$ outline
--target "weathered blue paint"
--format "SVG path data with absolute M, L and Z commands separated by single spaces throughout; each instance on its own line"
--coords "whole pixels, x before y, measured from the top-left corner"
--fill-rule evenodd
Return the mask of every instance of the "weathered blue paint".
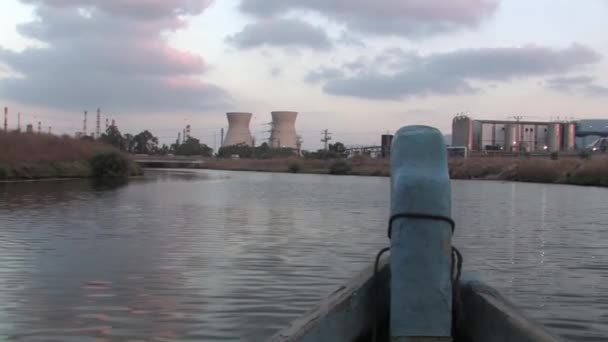
M 396 220 L 393 224 L 391 243 L 391 317 L 390 324 L 391 336 L 394 341 L 405 341 L 407 337 L 451 337 L 451 319 L 452 291 L 450 271 L 451 267 L 451 227 L 447 222 L 436 220 L 403 218 Z M 395 135 L 391 151 L 391 215 L 402 213 L 421 213 L 451 217 L 451 195 L 447 164 L 447 155 L 442 134 L 438 129 L 424 126 L 409 126 L 400 129 Z

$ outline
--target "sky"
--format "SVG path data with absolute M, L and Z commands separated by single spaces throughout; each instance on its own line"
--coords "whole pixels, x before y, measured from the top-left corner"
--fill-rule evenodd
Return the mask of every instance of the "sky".
M 22 124 L 42 122 L 43 130 L 50 126 L 55 134 L 82 131 L 83 110 L 89 110 L 88 131 L 94 130 L 96 108 L 101 108 L 103 118 L 115 119 L 122 132 L 137 133 L 148 128 L 164 142 L 172 143 L 185 125 L 191 124 L 193 136 L 217 148 L 221 128 L 227 128 L 225 113 L 231 111 L 253 112 L 251 130 L 258 142 L 268 138 L 271 110 L 298 111 L 297 128 L 306 150 L 320 148 L 321 131 L 328 128 L 334 140 L 350 145 L 378 145 L 382 133 L 392 133 L 402 126 L 414 124 L 431 125 L 450 135 L 452 117 L 461 112 L 476 118 L 508 119 L 516 115 L 532 120 L 608 118 L 608 11 L 608 0 L 306 0 L 4 0 L 0 1 L 0 105 L 10 107 L 9 127 L 16 127 L 16 113 L 21 112 Z

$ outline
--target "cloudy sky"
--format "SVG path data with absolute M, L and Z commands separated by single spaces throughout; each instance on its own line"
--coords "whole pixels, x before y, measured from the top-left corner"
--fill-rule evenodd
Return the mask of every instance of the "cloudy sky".
M 377 144 L 380 133 L 391 132 L 406 124 L 434 125 L 449 135 L 452 117 L 459 112 L 469 112 L 473 117 L 505 119 L 518 114 L 530 119 L 608 117 L 608 0 L 244 0 L 1 0 L 0 7 L 0 104 L 11 109 L 10 125 L 16 125 L 16 112 L 21 112 L 23 123 L 42 121 L 44 128 L 52 124 L 54 133 L 82 130 L 82 110 L 93 112 L 100 106 L 104 115 L 116 119 L 123 133 L 149 129 L 166 142 L 171 141 L 185 124 L 192 124 L 194 134 L 213 147 L 215 134 L 225 125 L 225 111 L 253 111 L 252 131 L 259 141 L 266 138 L 271 110 L 292 110 L 300 112 L 297 124 L 306 148 L 320 147 L 320 130 L 329 129 L 337 140 L 350 144 Z M 94 115 L 90 115 L 89 130 L 94 128 Z

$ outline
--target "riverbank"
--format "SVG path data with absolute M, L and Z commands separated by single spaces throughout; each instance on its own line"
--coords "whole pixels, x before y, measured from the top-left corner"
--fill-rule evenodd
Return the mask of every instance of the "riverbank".
M 554 160 L 547 158 L 482 157 L 463 159 L 451 159 L 449 163 L 450 177 L 456 179 L 497 180 L 546 183 L 598 186 L 608 186 L 608 156 L 597 155 L 590 159 L 584 159 L 576 157 L 571 157 Z M 282 159 L 215 159 L 205 161 L 202 168 L 209 169 L 245 171 L 304 173 L 346 175 L 379 176 L 390 177 L 390 164 L 388 160 L 365 158 L 355 158 L 347 160 L 324 160 L 292 158 Z
M 78 140 L 67 136 L 61 137 L 45 134 L 5 133 L 0 133 L 0 181 L 47 179 L 84 178 L 92 177 L 101 172 L 94 166 L 95 158 L 113 156 L 112 163 L 118 161 L 118 167 L 126 168 L 126 173 L 132 176 L 142 174 L 142 170 L 125 155 L 121 154 L 118 150 L 110 146 L 91 140 Z M 117 165 L 107 165 L 111 169 Z M 97 168 L 106 166 L 100 166 L 99 161 Z

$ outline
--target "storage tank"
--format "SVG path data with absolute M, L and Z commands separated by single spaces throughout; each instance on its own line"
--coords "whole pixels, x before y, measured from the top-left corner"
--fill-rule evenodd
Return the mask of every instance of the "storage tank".
M 505 146 L 504 150 L 508 152 L 510 152 L 518 149 L 519 141 L 519 125 L 517 124 L 509 124 L 505 125 L 505 141 L 504 146 Z
M 549 152 L 557 152 L 561 151 L 562 133 L 562 123 L 552 123 L 548 125 L 547 144 Z
M 573 151 L 575 150 L 576 142 L 576 128 L 577 130 L 576 123 L 569 122 L 571 123 L 565 123 L 563 126 L 563 141 L 562 145 L 564 151 Z
M 393 135 L 387 134 L 385 134 L 381 136 L 381 154 L 382 158 L 389 158 L 390 156 L 391 146 L 393 138 Z
M 229 127 L 226 136 L 224 140 L 223 146 L 230 146 L 239 144 L 243 144 L 248 146 L 252 146 L 253 142 L 252 136 L 249 127 L 252 115 L 251 113 L 243 112 L 230 112 L 226 114 L 228 119 Z
M 295 123 L 298 113 L 291 111 L 271 111 L 272 119 L 272 127 L 270 139 L 270 146 L 274 148 L 290 148 L 297 149 L 297 136 L 295 128 Z
M 473 120 L 468 117 L 463 115 L 459 115 L 453 119 L 452 128 L 452 146 L 465 147 L 469 150 L 473 149 L 474 132 L 473 127 Z

